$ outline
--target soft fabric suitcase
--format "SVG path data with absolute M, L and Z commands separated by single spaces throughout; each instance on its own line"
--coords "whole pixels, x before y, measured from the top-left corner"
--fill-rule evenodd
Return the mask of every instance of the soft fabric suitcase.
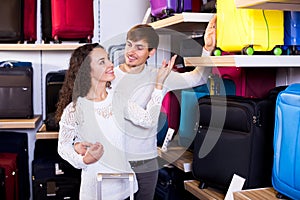
M 22 12 L 23 8 L 23 1 L 19 0 L 3 0 L 1 1 L 0 12 L 0 42 L 3 43 L 13 43 L 22 42 L 23 40 L 23 16 Z
M 24 40 L 28 42 L 26 43 L 35 43 L 35 42 L 37 39 L 37 33 L 36 29 L 37 29 L 36 25 L 37 19 L 37 0 L 24 0 L 24 15 L 23 19 L 24 29 Z
M 216 67 L 212 69 L 212 75 L 216 75 L 225 80 L 228 79 L 233 81 L 235 85 L 236 89 L 236 95 L 238 96 L 258 98 L 263 98 L 267 96 L 269 91 L 276 86 L 276 75 L 277 69 L 269 67 L 263 67 L 258 70 L 255 68 L 249 68 L 227 67 Z M 211 94 L 216 94 L 214 93 L 211 92 Z
M 33 70 L 31 62 L 17 62 L 19 61 L 13 62 L 14 61 L 9 62 L 3 61 L 5 62 L 0 62 L 0 118 L 33 118 Z
M 274 155 L 272 177 L 272 182 L 274 189 L 278 191 L 279 193 L 289 197 L 292 199 L 300 199 L 300 172 L 299 157 L 300 153 L 299 142 L 299 128 L 300 98 L 300 83 L 294 83 L 289 86 L 283 91 L 278 95 L 276 103 L 276 112 L 274 134 Z
M 0 199 L 5 199 L 5 169 L 2 167 L 0 167 Z
M 129 183 L 130 190 L 130 194 L 129 199 L 132 200 L 134 199 L 134 173 L 116 173 L 118 174 L 112 173 L 98 173 L 97 176 L 97 200 L 102 200 L 102 192 L 101 194 L 102 188 L 102 182 L 106 180 L 104 179 L 128 179 Z
M 252 50 L 257 51 L 272 51 L 276 47 L 283 44 L 284 36 L 283 15 L 283 11 L 275 10 L 244 9 L 240 9 L 236 8 L 234 0 L 218 0 L 217 3 L 217 47 L 226 52 L 241 52 L 245 48 L 251 45 L 253 47 L 250 51 L 246 50 L 246 54 L 251 54 L 254 52 Z
M 52 36 L 55 41 L 58 42 L 62 40 L 78 40 L 84 42 L 91 42 L 93 37 L 94 25 L 94 19 L 93 0 L 51 0 L 52 25 Z
M 5 200 L 15 200 L 19 199 L 19 192 L 18 177 L 17 158 L 17 154 L 13 153 L 0 153 L 0 167 L 3 168 L 4 168 L 5 174 Z
M 288 55 L 293 54 L 299 54 L 300 52 L 300 12 L 298 11 L 284 11 L 284 49 L 286 50 L 286 54 Z
M 58 101 L 59 93 L 60 90 L 63 84 L 65 78 L 66 70 L 61 70 L 57 71 L 52 71 L 46 74 L 46 80 L 46 118 L 44 122 L 45 122 L 47 132 L 48 131 L 57 131 L 59 130 L 59 126 L 57 122 L 55 120 L 56 105 Z
M 263 99 L 239 97 L 240 96 L 224 96 L 214 95 L 204 97 L 199 99 L 199 113 L 200 117 L 198 130 L 194 142 L 194 149 L 192 167 L 193 176 L 201 182 L 200 188 L 208 186 L 219 188 L 225 192 L 228 188 L 234 173 L 246 179 L 243 189 L 264 187 L 271 186 L 272 159 L 273 155 L 272 143 L 273 137 L 275 100 L 269 98 Z
M 30 189 L 29 185 L 30 181 L 29 174 L 29 165 L 28 158 L 29 160 L 28 149 L 28 138 L 27 133 L 18 132 L 2 131 L 0 133 L 0 153 L 10 153 L 17 154 L 18 179 L 18 181 L 19 185 L 17 186 L 19 189 L 19 200 L 28 200 L 30 196 Z

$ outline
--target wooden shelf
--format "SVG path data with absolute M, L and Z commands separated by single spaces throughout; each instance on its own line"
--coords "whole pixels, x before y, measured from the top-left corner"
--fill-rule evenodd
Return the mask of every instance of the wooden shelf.
M 39 130 L 36 134 L 36 139 L 57 139 L 58 137 L 58 132 L 52 131 L 47 131 L 46 128 L 45 124 L 42 124 L 42 125 Z
M 243 190 L 235 192 L 233 192 L 234 199 L 237 200 L 243 200 L 256 199 L 260 198 L 258 199 L 278 200 L 280 199 L 276 197 L 277 192 L 271 187 L 267 187 L 269 188 L 261 188 L 255 189 Z
M 39 115 L 37 116 L 35 116 L 31 119 L 0 119 L 0 129 L 32 129 L 36 128 L 41 119 L 41 116 Z
M 188 180 L 184 182 L 184 186 L 186 190 L 190 192 L 192 194 L 199 199 L 204 200 L 223 200 L 225 196 L 224 194 L 217 190 L 212 188 L 201 189 L 198 187 L 200 182 L 196 180 Z
M 161 29 L 163 30 L 158 30 L 159 32 L 169 34 L 170 31 L 178 31 L 178 32 L 191 34 L 198 35 L 198 34 L 202 35 L 206 28 L 207 24 L 213 16 L 215 14 L 211 13 L 194 13 L 185 12 L 178 14 L 173 14 L 175 15 L 170 17 L 150 23 L 149 24 L 155 29 Z
M 69 50 L 73 50 L 80 46 L 84 44 L 85 43 L 69 43 L 63 44 L 64 43 L 60 44 L 0 44 L 0 51 L 41 51 L 39 50 L 48 51 L 55 51 L 60 50 L 64 51 Z
M 160 148 L 158 148 L 158 153 L 159 157 L 160 157 L 173 165 L 178 168 L 185 172 L 189 172 L 191 171 L 191 167 L 193 156 L 194 155 L 190 152 L 185 150 L 187 149 L 183 147 L 168 147 L 168 151 L 166 152 L 162 152 Z
M 247 8 L 260 9 L 279 10 L 285 10 L 300 11 L 300 1 L 298 0 L 235 0 L 235 3 L 238 8 Z
M 261 55 L 254 55 L 250 56 L 246 55 L 226 55 L 224 56 L 219 56 L 197 57 L 185 57 L 184 60 L 185 66 L 205 66 L 212 67 L 219 66 L 230 67 L 234 66 L 241 67 L 300 67 L 300 56 L 283 56 Z

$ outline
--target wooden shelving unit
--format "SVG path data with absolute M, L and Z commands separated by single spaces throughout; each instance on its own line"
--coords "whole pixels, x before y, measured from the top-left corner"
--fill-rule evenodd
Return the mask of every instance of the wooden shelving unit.
M 191 167 L 193 156 L 192 152 L 188 151 L 186 151 L 186 148 L 177 146 L 179 147 L 169 147 L 167 152 L 163 152 L 159 147 L 158 149 L 158 153 L 159 157 L 160 157 L 171 164 L 185 172 L 189 172 L 191 171 Z
M 184 182 L 184 186 L 186 190 L 190 192 L 192 194 L 199 199 L 204 200 L 223 200 L 225 196 L 224 194 L 217 190 L 212 188 L 201 189 L 198 187 L 200 182 L 196 180 L 188 180 Z
M 235 0 L 235 3 L 238 8 L 245 8 L 260 9 L 279 10 L 285 10 L 300 11 L 300 1 L 298 0 Z
M 36 139 L 58 139 L 58 134 L 60 133 L 53 131 L 47 131 L 46 128 L 45 123 L 44 125 L 43 123 L 41 127 L 36 134 Z
M 0 119 L 0 129 L 33 129 L 37 128 L 37 126 L 41 119 L 41 117 L 42 116 L 38 115 L 30 119 Z
M 85 43 L 69 43 L 63 44 L 63 43 L 61 44 L 0 44 L 0 51 L 42 51 L 57 51 L 61 50 L 64 51 L 73 50 L 80 46 L 84 44 Z
M 250 56 L 246 55 L 226 55 L 222 56 L 218 56 L 198 57 L 185 57 L 184 60 L 185 66 L 195 66 L 214 67 L 219 66 L 226 67 L 230 67 L 234 66 L 239 67 L 300 67 L 300 56 L 283 56 L 261 55 L 254 55 Z
M 150 23 L 149 23 L 153 28 L 158 30 L 159 32 L 167 34 L 172 31 L 172 32 L 177 31 L 181 33 L 192 34 L 196 35 L 200 34 L 200 36 L 204 32 L 208 22 L 212 18 L 214 14 L 212 13 L 196 13 L 185 12 L 178 14 L 173 14 L 175 15 L 170 17 Z
M 238 192 L 233 192 L 233 196 L 235 200 L 242 200 L 257 199 L 258 197 L 261 199 L 276 200 L 280 200 L 280 199 L 276 197 L 277 192 L 271 187 L 269 187 L 267 188 L 252 189 L 237 191 Z

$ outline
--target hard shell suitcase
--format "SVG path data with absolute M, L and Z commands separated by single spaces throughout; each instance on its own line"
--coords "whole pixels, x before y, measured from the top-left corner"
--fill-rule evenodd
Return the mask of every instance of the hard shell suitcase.
M 46 120 L 45 118 L 46 131 L 58 131 L 59 129 L 59 125 L 55 121 L 56 103 L 57 105 L 59 94 L 59 92 L 63 84 L 65 78 L 66 70 L 60 70 L 58 71 L 52 71 L 46 74 L 46 80 Z
M 33 160 L 32 165 L 33 173 L 32 171 L 33 198 L 34 200 L 47 199 L 55 199 L 57 200 L 70 199 L 79 200 L 80 178 L 81 170 L 76 169 L 69 164 L 69 163 L 62 159 L 58 157 L 46 157 L 44 158 L 38 158 Z
M 209 95 L 208 85 L 205 84 L 191 89 L 186 89 L 181 91 L 181 99 L 180 116 L 180 120 L 178 132 L 179 140 L 178 138 L 179 145 L 183 146 L 187 148 L 192 148 L 192 143 L 196 134 L 199 117 L 198 99 L 204 96 Z
M 175 13 L 188 12 L 188 11 L 191 12 L 192 10 L 192 0 L 150 0 L 151 16 L 155 18 L 161 19 L 169 16 Z
M 94 25 L 94 19 L 93 0 L 51 0 L 52 26 L 52 37 L 55 41 L 59 42 L 61 40 L 79 40 L 85 42 L 91 42 L 93 37 Z
M 23 0 L 3 0 L 1 1 L 0 12 L 0 43 L 15 43 L 22 42 L 23 40 Z
M 204 97 L 199 99 L 199 111 L 200 117 L 198 130 L 194 142 L 194 149 L 192 167 L 192 171 L 196 179 L 200 180 L 201 188 L 208 186 L 219 188 L 225 192 L 228 188 L 234 173 L 246 179 L 243 189 L 263 187 L 271 186 L 271 178 L 273 151 L 272 146 L 274 122 L 274 118 L 275 100 L 269 99 L 248 98 L 236 96 L 224 96 L 214 95 Z
M 106 180 L 104 179 L 128 179 L 130 187 L 130 194 L 129 199 L 132 200 L 134 199 L 134 173 L 122 173 L 118 174 L 108 173 L 98 173 L 97 176 L 97 200 L 102 200 L 102 192 L 101 194 L 102 188 L 102 182 Z
M 226 52 L 241 52 L 245 47 L 252 46 L 254 51 L 272 51 L 274 47 L 276 47 L 279 45 L 283 45 L 284 36 L 283 23 L 283 11 L 275 10 L 244 9 L 240 9 L 236 8 L 234 0 L 217 0 L 217 47 Z
M 0 153 L 0 167 L 3 168 L 4 168 L 5 174 L 5 200 L 15 200 L 19 199 L 19 192 L 18 175 L 17 158 L 17 154 L 15 153 Z
M 68 199 L 73 199 L 78 200 L 79 198 L 80 179 L 81 175 L 81 170 L 75 168 L 66 161 L 61 158 L 57 152 L 57 147 L 58 139 L 49 139 L 45 140 L 41 139 L 40 140 L 36 140 L 34 154 L 34 159 L 32 162 L 32 174 L 33 196 L 33 200 L 48 199 L 55 199 L 59 200 Z
M 23 19 L 24 27 L 24 40 L 28 42 L 26 43 L 34 43 L 37 39 L 36 23 L 37 19 L 37 0 L 24 0 L 24 15 Z
M 29 174 L 29 164 L 28 159 L 29 161 L 28 148 L 28 138 L 27 133 L 17 132 L 4 131 L 0 131 L 0 153 L 8 153 L 17 154 L 18 179 L 18 181 L 19 185 L 17 186 L 19 189 L 19 200 L 28 200 L 30 196 L 30 189 L 29 185 L 30 181 Z
M 33 118 L 33 70 L 31 62 L 20 62 L 16 61 L 16 62 L 5 61 L 0 63 L 0 118 Z
M 293 54 L 299 54 L 300 52 L 300 12 L 298 11 L 284 11 L 284 49 L 286 50 L 286 54 L 288 55 Z
M 300 83 L 295 83 L 290 85 L 283 91 L 278 95 L 276 103 L 274 137 L 274 157 L 273 161 L 272 182 L 273 188 L 279 192 L 279 193 L 289 197 L 292 199 L 300 199 L 300 172 L 299 157 L 300 153 L 299 142 L 300 137 L 299 136 L 299 124 L 300 120 L 299 116 L 300 112 Z

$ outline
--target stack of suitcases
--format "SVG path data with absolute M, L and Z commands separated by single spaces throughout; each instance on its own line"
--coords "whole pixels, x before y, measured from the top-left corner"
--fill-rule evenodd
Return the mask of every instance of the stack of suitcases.
M 81 177 L 81 170 L 76 169 L 60 157 L 57 151 L 58 139 L 38 139 L 35 144 L 34 159 L 32 162 L 32 171 L 33 199 L 37 200 L 44 199 L 70 199 L 79 200 L 79 192 Z M 52 71 L 47 73 L 45 81 L 46 91 L 46 117 L 44 121 L 47 132 L 58 132 L 59 128 L 58 123 L 55 122 L 54 115 L 55 117 L 56 104 L 58 100 L 60 90 L 64 81 L 66 70 L 60 70 L 58 71 Z

